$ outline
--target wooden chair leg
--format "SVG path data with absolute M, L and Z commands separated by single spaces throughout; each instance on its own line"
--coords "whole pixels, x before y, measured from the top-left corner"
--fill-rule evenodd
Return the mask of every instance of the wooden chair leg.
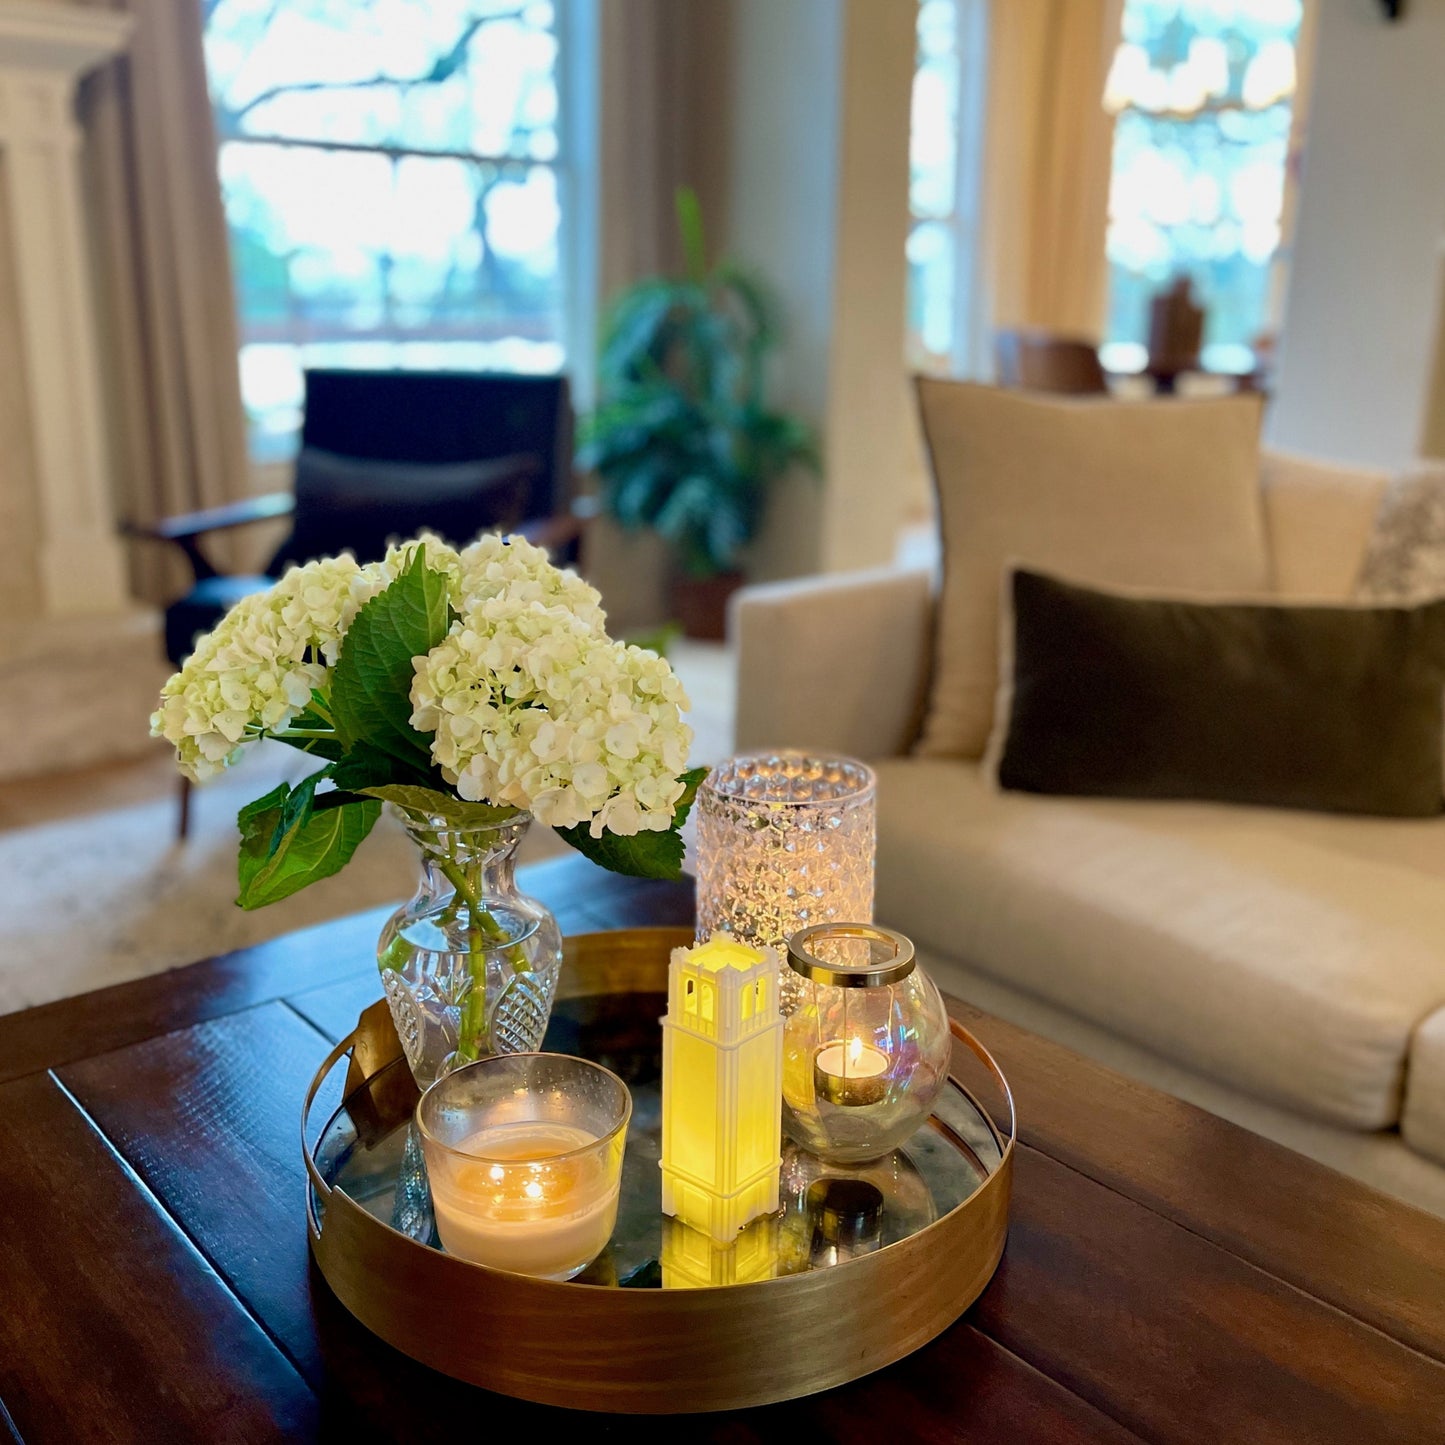
M 177 828 L 177 839 L 182 842 L 189 837 L 192 787 L 191 779 L 182 773 L 179 780 Z

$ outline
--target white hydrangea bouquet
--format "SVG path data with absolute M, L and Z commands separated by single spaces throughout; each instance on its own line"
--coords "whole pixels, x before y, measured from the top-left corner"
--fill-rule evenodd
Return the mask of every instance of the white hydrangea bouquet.
M 340 871 L 372 828 L 385 801 L 399 809 L 424 858 L 422 890 L 384 928 L 378 958 L 400 1036 L 419 1082 L 483 1052 L 537 1048 L 551 1005 L 562 954 L 560 934 L 546 909 L 514 892 L 510 857 L 531 818 L 551 827 L 571 845 L 612 871 L 653 878 L 679 877 L 684 849 L 680 831 L 705 769 L 686 770 L 692 733 L 681 717 L 688 700 L 667 662 L 655 653 L 609 638 L 598 592 L 523 539 L 485 535 L 461 550 L 425 534 L 365 566 L 344 554 L 291 569 L 274 587 L 238 602 L 164 687 L 151 731 L 175 744 L 181 769 L 196 781 L 214 776 L 261 738 L 280 739 L 324 763 L 297 786 L 282 784 L 240 811 L 239 904 L 251 910 Z
M 524 539 L 485 535 L 460 551 L 429 535 L 392 547 L 382 562 L 360 566 L 348 553 L 290 569 L 273 587 L 239 602 L 164 686 L 151 731 L 175 744 L 181 769 L 198 782 L 223 770 L 252 742 L 269 736 L 316 755 L 326 764 L 293 789 L 285 783 L 241 811 L 240 905 L 250 909 L 275 901 L 342 868 L 376 821 L 382 801 L 465 828 L 528 813 L 606 868 L 646 877 L 680 877 L 683 847 L 679 832 L 704 770 L 686 771 L 692 733 L 681 717 L 688 701 L 669 664 L 655 653 L 608 638 L 598 592 Z

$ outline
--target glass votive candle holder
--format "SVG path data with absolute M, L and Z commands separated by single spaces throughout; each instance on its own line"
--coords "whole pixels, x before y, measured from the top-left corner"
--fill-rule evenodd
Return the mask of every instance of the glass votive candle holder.
M 616 1223 L 622 1163 L 632 1103 L 628 1087 L 611 1071 L 582 1059 L 559 1054 L 536 1053 L 493 1056 L 463 1066 L 430 1085 L 417 1105 L 416 1118 L 425 1156 L 437 1233 L 447 1252 L 495 1269 L 550 1279 L 565 1280 L 581 1272 L 607 1247 Z
M 788 965 L 795 977 L 796 1003 L 784 1024 L 784 1128 L 792 1139 L 823 1159 L 845 1163 L 875 1159 L 902 1144 L 923 1123 L 946 1078 L 952 1050 L 948 1017 L 937 987 L 917 966 L 911 941 L 891 930 L 865 923 L 818 924 L 795 933 L 788 943 Z
M 805 926 L 840 919 L 872 919 L 876 841 L 875 774 L 866 764 L 853 759 L 787 751 L 738 757 L 713 769 L 700 787 L 697 800 L 697 937 L 701 941 L 722 930 L 753 946 L 773 946 L 781 953 L 788 937 Z

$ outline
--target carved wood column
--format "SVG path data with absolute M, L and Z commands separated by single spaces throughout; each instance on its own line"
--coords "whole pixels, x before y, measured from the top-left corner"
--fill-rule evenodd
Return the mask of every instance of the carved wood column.
M 19 315 L 18 362 L 24 377 L 33 452 L 40 536 L 38 566 L 44 616 L 111 614 L 129 607 L 121 547 L 116 534 L 98 367 L 97 339 L 80 167 L 81 136 L 73 111 L 79 78 L 124 49 L 130 29 L 129 16 L 79 7 L 0 0 L 0 170 L 5 186 Z

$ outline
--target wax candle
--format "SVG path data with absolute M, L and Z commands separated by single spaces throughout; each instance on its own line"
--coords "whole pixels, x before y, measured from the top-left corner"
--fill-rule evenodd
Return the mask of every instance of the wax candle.
M 604 1151 L 596 1149 L 597 1137 L 576 1126 L 542 1121 L 521 1121 L 485 1127 L 460 1143 L 450 1169 L 432 1172 L 431 1186 L 437 1230 L 444 1247 L 453 1254 L 490 1267 L 547 1278 L 566 1279 L 579 1272 L 606 1247 L 616 1221 L 620 1182 Z
M 880 1102 L 887 1093 L 888 1058 L 881 1050 L 855 1036 L 845 1042 L 837 1041 L 823 1045 L 817 1052 L 814 1062 L 814 1084 L 817 1095 L 833 1104 L 850 1107 L 866 1106 Z

